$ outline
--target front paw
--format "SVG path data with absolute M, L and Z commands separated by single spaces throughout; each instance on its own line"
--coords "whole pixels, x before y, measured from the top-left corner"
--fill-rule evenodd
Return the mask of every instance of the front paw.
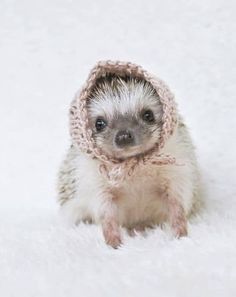
M 181 224 L 172 226 L 172 227 L 175 237 L 180 238 L 180 237 L 184 237 L 188 235 L 187 224 L 185 223 L 183 224 Z
M 107 244 L 116 249 L 120 246 L 121 246 L 122 242 L 120 234 L 110 234 L 108 235 L 104 236 L 106 243 Z
M 103 233 L 105 240 L 106 244 L 107 244 L 116 249 L 117 248 L 122 244 L 122 241 L 120 231 L 118 226 L 114 226 L 114 224 L 110 223 L 105 224 L 107 225 L 103 225 Z

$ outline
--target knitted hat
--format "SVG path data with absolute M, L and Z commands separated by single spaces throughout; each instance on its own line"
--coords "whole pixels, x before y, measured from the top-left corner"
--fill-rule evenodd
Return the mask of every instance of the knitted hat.
M 107 177 L 109 182 L 113 183 L 115 185 L 132 175 L 136 167 L 150 164 L 163 165 L 175 163 L 175 158 L 168 155 L 161 154 L 160 151 L 164 146 L 166 141 L 173 133 L 177 123 L 177 115 L 176 106 L 173 95 L 164 82 L 150 74 L 140 66 L 129 62 L 111 61 L 99 61 L 91 71 L 86 82 L 80 91 L 76 95 L 71 105 L 70 112 L 70 129 L 73 145 L 77 147 L 82 151 L 94 158 L 98 159 L 101 163 L 100 167 L 101 173 Z M 112 158 L 104 153 L 101 149 L 97 147 L 92 135 L 92 131 L 88 123 L 87 101 L 99 78 L 108 74 L 115 74 L 119 76 L 129 76 L 135 78 L 142 79 L 150 83 L 156 91 L 159 96 L 159 99 L 162 105 L 163 111 L 162 125 L 160 134 L 160 138 L 153 149 L 145 154 L 128 158 L 122 161 L 117 159 Z

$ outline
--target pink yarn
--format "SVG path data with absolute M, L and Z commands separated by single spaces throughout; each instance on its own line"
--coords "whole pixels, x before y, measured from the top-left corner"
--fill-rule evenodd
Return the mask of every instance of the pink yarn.
M 165 165 L 172 164 L 176 164 L 175 158 L 168 155 L 161 154 L 160 151 L 164 146 L 167 139 L 172 135 L 177 124 L 177 115 L 176 106 L 173 95 L 164 82 L 150 74 L 140 66 L 129 62 L 113 61 L 99 61 L 91 71 L 85 84 L 77 94 L 72 102 L 70 110 L 70 131 L 73 143 L 76 146 L 82 151 L 94 158 L 98 159 L 101 163 L 100 170 L 103 175 L 107 177 L 109 181 L 115 185 L 132 175 L 133 172 L 137 166 L 144 166 L 148 164 Z M 162 127 L 159 141 L 152 150 L 143 155 L 128 158 L 122 161 L 112 158 L 104 153 L 102 150 L 97 147 L 92 135 L 92 131 L 89 127 L 88 122 L 88 116 L 86 104 L 90 94 L 95 85 L 98 78 L 108 73 L 123 76 L 128 75 L 135 78 L 143 79 L 151 84 L 159 96 L 163 109 Z

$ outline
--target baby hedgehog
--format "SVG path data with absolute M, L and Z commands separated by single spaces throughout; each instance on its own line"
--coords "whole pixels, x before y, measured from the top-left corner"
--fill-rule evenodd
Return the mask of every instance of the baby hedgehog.
M 58 200 L 64 213 L 76 224 L 83 221 L 101 224 L 105 242 L 116 249 L 122 242 L 120 227 L 126 227 L 128 231 L 141 230 L 168 222 L 176 237 L 187 236 L 187 219 L 198 199 L 198 173 L 194 149 L 188 130 L 176 110 L 172 95 L 163 82 L 151 76 L 139 66 L 130 63 L 106 61 L 101 62 L 93 69 L 85 86 L 72 103 L 71 111 L 71 126 L 72 144 L 59 172 L 58 195 Z

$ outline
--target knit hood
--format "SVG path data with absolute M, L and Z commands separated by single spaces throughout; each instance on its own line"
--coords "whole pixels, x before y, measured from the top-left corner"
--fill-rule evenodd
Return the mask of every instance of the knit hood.
M 113 184 L 118 184 L 128 177 L 130 177 L 138 166 L 145 166 L 150 163 L 158 165 L 175 164 L 175 158 L 168 155 L 161 154 L 161 150 L 164 146 L 167 140 L 173 133 L 177 124 L 177 115 L 176 106 L 173 95 L 164 82 L 149 73 L 140 66 L 129 62 L 113 61 L 99 61 L 91 71 L 83 87 L 75 96 L 70 109 L 70 131 L 73 145 L 89 155 L 93 158 L 97 159 L 101 162 L 100 169 L 101 173 Z M 160 134 L 160 138 L 153 149 L 145 154 L 128 158 L 122 161 L 117 159 L 112 158 L 104 153 L 102 150 L 97 147 L 92 135 L 92 131 L 89 126 L 88 119 L 87 101 L 99 78 L 109 74 L 114 74 L 120 76 L 130 76 L 130 77 L 144 80 L 150 83 L 156 91 L 162 106 L 163 112 L 162 125 Z

